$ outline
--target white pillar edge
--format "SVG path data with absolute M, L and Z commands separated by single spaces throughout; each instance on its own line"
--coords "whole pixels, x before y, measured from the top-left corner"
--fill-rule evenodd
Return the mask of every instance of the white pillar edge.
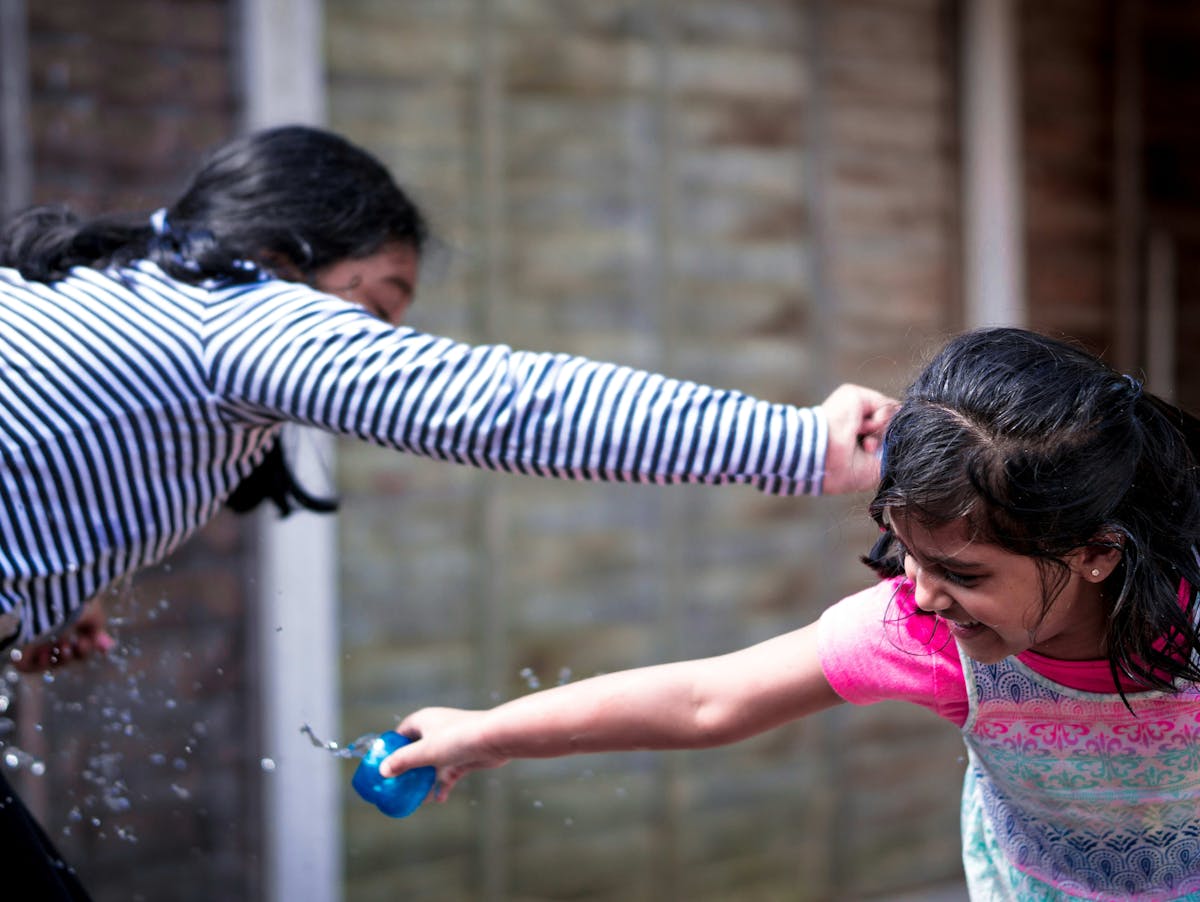
M 263 846 L 263 898 L 269 902 L 339 902 L 343 897 L 341 805 L 341 769 L 338 762 L 311 746 L 298 730 L 306 722 L 323 738 L 336 737 L 340 729 L 335 517 L 296 512 L 281 522 L 272 509 L 259 518 L 260 563 L 255 624 L 261 683 L 261 749 L 275 769 L 264 772 L 261 834 Z M 289 123 L 321 124 L 327 119 L 322 40 L 323 0 L 241 0 L 241 61 L 245 98 L 244 129 L 249 130 Z M 300 484 L 317 494 L 326 491 L 335 456 L 334 438 L 318 431 L 288 427 L 282 439 Z
M 966 0 L 962 8 L 961 57 L 962 61 L 963 239 L 964 321 L 968 328 L 996 325 L 1024 326 L 1028 320 L 1025 286 L 1023 186 L 1021 163 L 1019 74 L 1016 38 L 1016 7 L 1013 0 Z

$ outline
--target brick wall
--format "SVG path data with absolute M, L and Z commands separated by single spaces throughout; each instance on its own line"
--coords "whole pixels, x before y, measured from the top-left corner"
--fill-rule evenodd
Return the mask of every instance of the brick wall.
M 106 599 L 121 646 L 110 660 L 64 670 L 51 683 L 27 678 L 20 692 L 18 744 L 45 758 L 45 777 L 22 776 L 21 790 L 98 901 L 251 899 L 257 897 L 257 787 L 262 775 L 247 736 L 253 737 L 253 659 L 247 657 L 246 602 L 253 560 L 249 523 L 222 516 L 169 562 Z M 232 4 L 218 0 L 64 0 L 53 3 L 28 3 L 33 169 L 32 201 L 69 203 L 84 213 L 116 210 L 147 211 L 171 199 L 202 152 L 232 134 L 236 101 L 230 44 Z

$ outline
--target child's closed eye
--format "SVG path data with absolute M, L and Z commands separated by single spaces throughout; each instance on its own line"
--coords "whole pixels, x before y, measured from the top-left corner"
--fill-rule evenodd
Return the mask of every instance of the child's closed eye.
M 970 588 L 976 585 L 979 579 L 978 575 L 964 573 L 952 570 L 938 564 L 925 565 L 915 558 L 898 538 L 894 538 L 896 551 L 902 563 L 912 556 L 921 568 L 943 581 L 962 588 Z
M 978 581 L 978 577 L 974 575 L 963 574 L 942 568 L 940 568 L 940 575 L 942 579 L 951 584 L 965 588 L 969 588 L 975 585 Z

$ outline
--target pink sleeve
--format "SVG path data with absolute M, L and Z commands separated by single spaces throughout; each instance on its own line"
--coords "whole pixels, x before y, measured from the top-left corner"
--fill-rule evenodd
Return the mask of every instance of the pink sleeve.
M 887 580 L 843 600 L 826 610 L 819 620 L 818 643 L 821 665 L 832 688 L 845 700 L 856 705 L 894 699 L 909 701 L 927 708 L 962 727 L 969 711 L 966 686 L 957 646 L 942 623 L 916 609 L 910 585 L 902 578 Z

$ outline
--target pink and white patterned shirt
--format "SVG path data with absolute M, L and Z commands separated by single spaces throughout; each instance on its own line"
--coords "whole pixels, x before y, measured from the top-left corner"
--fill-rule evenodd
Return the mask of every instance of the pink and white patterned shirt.
M 963 657 L 942 623 L 916 609 L 910 585 L 901 578 L 884 582 L 837 604 L 822 616 L 819 629 L 820 662 L 831 685 L 847 701 L 860 704 L 887 699 L 905 699 L 931 709 L 960 727 L 970 755 L 964 784 L 962 810 L 964 864 L 973 900 L 1162 900 L 1200 897 L 1200 688 L 1184 687 L 1177 693 L 1127 691 L 1128 707 L 1117 692 L 1106 661 L 1063 662 L 1027 652 L 988 666 Z

